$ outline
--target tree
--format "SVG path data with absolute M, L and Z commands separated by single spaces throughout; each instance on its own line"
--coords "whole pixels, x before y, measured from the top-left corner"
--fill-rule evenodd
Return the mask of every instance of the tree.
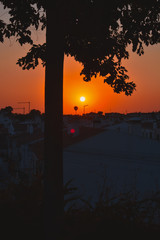
M 0 112 L 3 113 L 8 116 L 12 116 L 11 115 L 13 111 L 13 108 L 11 106 L 7 106 L 7 107 L 1 109 Z
M 10 17 L 9 23 L 0 20 L 0 40 L 2 43 L 5 37 L 9 38 L 15 36 L 18 42 L 22 45 L 28 43 L 32 45 L 26 56 L 19 59 L 17 63 L 24 69 L 36 68 L 41 58 L 42 65 L 46 67 L 45 84 L 45 197 L 47 217 L 48 232 L 54 222 L 55 227 L 58 218 L 63 215 L 63 175 L 62 152 L 62 141 L 63 79 L 63 66 L 64 54 L 73 56 L 75 60 L 81 62 L 83 66 L 82 73 L 84 81 L 90 81 L 93 76 L 100 76 L 104 77 L 104 82 L 110 85 L 117 94 L 123 92 L 127 95 L 131 95 L 136 87 L 134 81 L 128 82 L 127 70 L 121 64 L 123 59 L 129 58 L 129 54 L 126 47 L 131 43 L 133 51 L 140 55 L 144 53 L 143 45 L 152 45 L 160 42 L 159 32 L 159 0 L 114 0 L 110 1 L 102 0 L 79 0 L 75 1 L 71 0 L 66 1 L 64 0 L 47 1 L 43 0 L 0 0 L 3 5 L 8 8 Z M 39 27 L 43 30 L 46 29 L 46 43 L 37 45 L 33 42 L 31 34 L 30 26 Z M 47 239 L 54 238 L 50 234 Z
M 41 112 L 40 111 L 36 109 L 32 109 L 28 115 L 29 115 L 29 117 L 33 118 L 37 116 L 40 117 L 41 116 Z
M 75 114 L 77 112 L 78 108 L 78 106 L 74 106 Z

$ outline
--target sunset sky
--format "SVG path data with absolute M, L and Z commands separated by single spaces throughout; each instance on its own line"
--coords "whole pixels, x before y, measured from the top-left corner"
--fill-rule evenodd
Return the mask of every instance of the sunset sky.
M 124 62 L 124 66 L 128 69 L 128 75 L 130 76 L 130 80 L 135 82 L 137 86 L 137 90 L 132 94 L 134 95 L 128 97 L 123 94 L 118 94 L 114 93 L 111 87 L 103 83 L 103 79 L 98 77 L 87 83 L 83 81 L 83 76 L 80 76 L 80 72 L 82 68 L 80 64 L 70 57 L 65 57 L 64 70 L 64 114 L 75 114 L 74 106 L 78 106 L 78 110 L 77 113 L 82 114 L 84 105 L 88 105 L 86 108 L 86 112 L 94 111 L 95 112 L 101 111 L 106 112 L 118 112 L 122 113 L 131 112 L 143 112 L 160 111 L 160 45 L 156 45 L 154 46 L 146 47 L 144 55 L 140 57 L 136 54 L 130 52 L 130 58 Z M 0 108 L 11 105 L 13 108 L 26 107 L 26 114 L 28 110 L 28 105 L 19 104 L 16 102 L 24 101 L 22 102 L 31 101 L 31 109 L 38 109 L 44 113 L 44 69 L 41 65 L 34 70 L 23 70 L 16 64 L 17 58 L 24 56 L 29 49 L 27 45 L 21 47 L 21 46 L 16 43 L 15 38 L 10 40 L 6 40 L 3 44 L 0 42 L 0 50 L 1 54 L 0 63 Z M 45 39 L 44 33 L 33 31 L 35 43 L 43 42 Z M 80 101 L 81 95 L 86 98 L 85 102 Z M 16 110 L 16 112 L 24 112 L 21 110 Z M 53 72 L 53 81 L 55 80 Z

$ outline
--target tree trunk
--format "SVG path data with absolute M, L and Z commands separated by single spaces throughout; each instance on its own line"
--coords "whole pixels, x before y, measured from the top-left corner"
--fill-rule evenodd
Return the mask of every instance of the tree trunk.
M 44 160 L 44 212 L 45 240 L 55 239 L 55 234 L 59 232 L 61 228 L 64 211 L 63 181 L 63 141 L 62 137 L 63 129 L 63 72 L 64 50 L 64 20 L 62 8 L 58 3 L 56 4 L 57 1 L 48 1 L 46 4 L 47 27 L 46 38 L 46 60 L 45 83 L 45 134 L 44 153 L 45 151 Z

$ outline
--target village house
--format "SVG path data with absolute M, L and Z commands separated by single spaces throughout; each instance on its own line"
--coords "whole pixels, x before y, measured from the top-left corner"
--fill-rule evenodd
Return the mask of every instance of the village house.
M 134 135 L 141 136 L 145 138 L 151 139 L 159 141 L 160 139 L 160 124 L 158 119 L 157 121 L 154 117 L 152 120 L 151 115 L 147 116 L 147 119 L 146 117 L 146 113 L 145 115 L 140 118 L 141 117 L 135 117 L 131 118 L 126 121 L 128 124 L 128 133 Z
M 41 141 L 43 138 L 43 127 L 40 121 L 35 123 L 34 121 L 19 121 L 11 119 L 5 116 L 1 116 L 0 119 L 1 122 L 0 125 L 0 177 L 1 181 L 0 188 L 4 188 L 11 182 L 17 183 L 23 179 L 29 184 L 34 180 L 39 172 L 40 172 L 39 167 L 40 166 L 39 161 L 39 157 L 37 157 L 32 146 L 35 144 L 35 141 Z

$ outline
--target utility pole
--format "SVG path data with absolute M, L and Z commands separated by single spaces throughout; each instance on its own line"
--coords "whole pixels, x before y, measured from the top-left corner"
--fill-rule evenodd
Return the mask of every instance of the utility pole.
M 30 113 L 30 101 L 28 102 L 18 102 L 18 104 L 28 104 L 28 113 Z

